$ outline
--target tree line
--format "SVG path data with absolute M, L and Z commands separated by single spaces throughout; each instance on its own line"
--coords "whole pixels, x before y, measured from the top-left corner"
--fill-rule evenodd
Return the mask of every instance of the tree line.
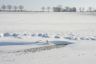
M 49 11 L 58 12 L 78 12 L 76 11 L 83 12 L 96 12 L 96 9 L 95 9 L 91 7 L 89 7 L 86 9 L 83 7 L 76 7 L 78 8 L 74 7 L 70 7 L 68 6 L 64 7 L 60 6 L 54 7 L 43 7 L 45 6 L 41 7 L 42 12 L 51 12 Z
M 44 7 L 41 7 L 41 12 L 77 12 L 77 11 L 82 12 L 96 12 L 96 9 L 91 8 L 93 7 L 88 7 L 87 10 L 85 8 L 81 7 L 79 8 L 66 6 L 66 7 L 59 6 L 53 7 L 47 6 L 49 7 L 42 6 Z M 32 11 L 25 10 L 23 5 L 17 5 L 19 6 L 15 5 L 17 6 L 7 5 L 4 5 L 0 6 L 0 12 L 24 12 L 22 11 L 29 12 L 40 12 L 40 11 L 34 11 L 30 10 Z
M 55 7 L 50 8 L 52 7 L 44 7 L 44 6 L 41 8 L 43 12 L 51 12 L 49 11 L 58 12 L 76 12 L 77 11 L 76 7 L 68 7 L 62 8 L 61 6 Z
M 20 12 L 24 11 L 24 6 L 22 5 L 17 6 L 7 5 L 3 5 L 0 7 L 0 11 L 1 11 L 5 12 L 3 11 L 8 12 L 12 12 L 13 11 L 17 12 L 22 11 Z

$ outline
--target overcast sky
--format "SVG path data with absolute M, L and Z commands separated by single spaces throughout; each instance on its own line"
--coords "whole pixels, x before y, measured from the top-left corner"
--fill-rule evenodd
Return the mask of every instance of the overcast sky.
M 69 6 L 74 7 L 72 6 L 79 7 L 94 7 L 95 9 L 96 5 L 96 0 L 0 0 L 0 5 L 7 4 L 5 5 L 10 5 L 8 4 L 13 5 L 24 5 L 25 9 L 34 10 L 41 10 L 39 9 L 43 6 L 47 7 L 48 6 L 52 7 L 55 6 L 62 5 L 62 7 Z

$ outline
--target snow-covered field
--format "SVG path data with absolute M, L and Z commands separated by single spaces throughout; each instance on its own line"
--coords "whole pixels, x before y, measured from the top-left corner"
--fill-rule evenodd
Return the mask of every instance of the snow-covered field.
M 10 13 L 0 13 L 0 32 L 70 32 L 68 31 L 72 32 L 74 31 L 79 32 L 83 32 L 81 31 L 86 32 L 92 31 L 90 32 L 96 31 L 95 29 L 96 25 L 96 17 L 91 15 L 85 15 L 77 13 L 61 13 L 63 12 L 59 13 L 51 13 L 53 12 L 48 13 L 44 12 L 46 13 L 38 13 L 40 12 L 36 13 L 33 12 L 29 13 L 31 12 L 27 13 L 28 12 L 24 13 L 17 13 L 11 12 L 13 13 L 8 12 Z
M 96 64 L 96 42 L 94 41 L 82 41 L 80 42 L 80 41 L 74 44 L 69 45 L 61 48 L 57 48 L 49 50 L 47 50 L 40 52 L 33 53 L 31 52 L 17 53 L 0 53 L 0 64 Z M 15 47 L 18 48 L 18 47 L 19 46 Z
M 19 13 L 6 13 L 1 13 L 0 11 L 0 64 L 96 64 L 96 60 L 95 62 L 96 56 L 96 19 L 94 15 L 90 15 L 75 13 L 51 13 L 53 12 L 47 13 L 32 13 L 34 12 L 28 13 L 23 13 L 25 12 Z M 34 53 L 33 53 L 31 49 L 35 49 L 36 51 L 37 47 L 39 50 L 42 49 L 41 47 L 43 47 L 43 50 L 43 51 L 38 51 Z M 70 44 L 63 47 L 62 45 L 60 48 L 56 47 L 53 47 L 58 45 L 58 42 L 60 46 L 61 45 Z M 44 49 L 47 47 L 49 49 Z M 16 45 L 17 44 L 19 45 Z

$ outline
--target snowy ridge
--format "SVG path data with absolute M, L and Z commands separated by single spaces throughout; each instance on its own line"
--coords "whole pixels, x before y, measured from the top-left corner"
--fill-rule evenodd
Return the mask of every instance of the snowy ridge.
M 7 45 L 39 45 L 37 46 L 44 45 L 65 45 L 75 43 L 78 41 L 96 41 L 96 37 L 94 32 L 94 34 L 92 33 L 91 33 L 87 35 L 88 34 L 76 33 L 1 33 L 0 36 L 0 46 Z
M 38 41 L 36 42 L 44 41 L 42 42 L 46 41 L 45 42 L 48 40 L 56 40 L 60 39 L 63 40 L 61 39 L 74 40 L 96 40 L 96 34 L 91 34 L 85 35 L 87 34 L 73 33 L 1 33 L 0 36 L 0 41 L 6 40 L 5 41 L 8 39 L 9 41 L 13 39 L 14 41 L 16 38 L 16 42 L 17 40 L 21 40 L 24 41 L 22 40 L 30 41 L 28 42 L 33 41 L 33 42 L 36 41 L 34 42 Z M 29 40 L 27 40 L 27 39 L 28 39 Z M 39 41 L 39 39 L 40 39 L 40 40 Z

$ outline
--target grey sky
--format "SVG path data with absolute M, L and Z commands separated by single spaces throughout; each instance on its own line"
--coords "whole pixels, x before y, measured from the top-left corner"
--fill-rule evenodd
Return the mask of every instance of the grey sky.
M 62 7 L 68 6 L 72 6 L 73 8 L 73 6 L 78 7 L 90 7 L 90 6 L 95 8 L 96 6 L 96 0 L 0 0 L 0 5 L 6 4 L 15 5 L 24 5 L 25 8 L 31 10 L 41 10 L 39 9 L 43 6 L 48 7 L 46 6 L 54 7 L 52 6 L 62 5 Z

